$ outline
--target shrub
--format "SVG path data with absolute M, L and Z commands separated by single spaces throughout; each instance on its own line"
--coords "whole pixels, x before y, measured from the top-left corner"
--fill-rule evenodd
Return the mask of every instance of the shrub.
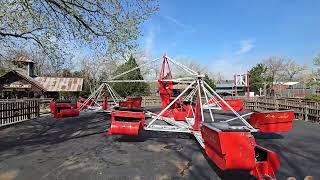
M 305 100 L 306 99 L 317 101 L 320 101 L 320 94 L 309 94 L 305 96 Z

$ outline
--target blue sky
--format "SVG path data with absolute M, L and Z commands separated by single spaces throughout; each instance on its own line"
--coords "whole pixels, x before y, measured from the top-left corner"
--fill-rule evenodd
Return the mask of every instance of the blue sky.
M 291 58 L 302 64 L 312 64 L 312 58 L 320 52 L 320 0 L 269 0 L 265 1 L 249 0 L 229 0 L 219 1 L 215 0 L 201 1 L 173 0 L 160 0 L 160 11 L 142 25 L 143 36 L 139 40 L 141 47 L 148 50 L 154 56 L 160 56 L 165 52 L 172 57 L 179 59 L 190 59 L 207 67 L 209 71 L 216 72 L 221 72 L 227 77 L 232 77 L 234 73 L 246 72 L 251 67 L 264 58 L 271 56 L 281 56 Z

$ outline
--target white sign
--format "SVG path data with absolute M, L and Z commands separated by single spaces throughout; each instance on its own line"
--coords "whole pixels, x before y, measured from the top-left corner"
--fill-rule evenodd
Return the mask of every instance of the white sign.
M 240 74 L 242 75 L 237 75 L 235 76 L 235 80 L 236 84 L 234 84 L 238 87 L 244 87 L 248 86 L 248 78 L 247 74 Z
M 19 89 L 17 88 L 31 88 L 31 85 L 29 84 L 24 84 L 18 81 L 16 82 L 14 82 L 10 84 L 6 84 L 2 87 L 7 88 L 11 89 L 10 88 L 16 89 L 15 88 Z

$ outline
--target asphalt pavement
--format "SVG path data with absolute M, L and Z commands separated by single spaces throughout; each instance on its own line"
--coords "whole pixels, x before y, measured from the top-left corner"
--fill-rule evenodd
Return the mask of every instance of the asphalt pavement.
M 5 127 L 0 129 L 0 179 L 7 180 L 17 179 L 26 180 L 48 179 L 57 180 L 69 180 L 124 179 L 200 179 L 254 179 L 247 172 L 239 171 L 221 171 L 206 156 L 204 152 L 193 137 L 187 134 L 158 132 L 143 132 L 139 137 L 109 136 L 105 132 L 110 126 L 110 116 L 103 113 L 84 113 L 79 117 L 56 120 L 50 117 L 44 117 Z M 301 179 L 305 176 L 310 175 L 320 180 L 320 124 L 298 121 L 294 121 L 294 127 L 292 131 L 287 133 L 255 134 L 257 143 L 278 153 L 281 158 L 281 168 L 276 174 L 278 179 L 285 179 L 291 176 Z

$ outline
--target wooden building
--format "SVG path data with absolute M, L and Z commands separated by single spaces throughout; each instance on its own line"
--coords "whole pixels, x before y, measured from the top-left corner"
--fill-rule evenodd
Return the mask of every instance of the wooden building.
M 0 77 L 0 99 L 28 98 L 50 97 L 55 98 L 62 94 L 65 95 L 75 95 L 79 94 L 82 90 L 83 82 L 82 78 L 56 77 L 37 77 L 34 73 L 34 69 L 35 63 L 31 60 L 25 57 L 20 56 L 12 61 L 14 65 L 14 69 L 8 72 Z
M 39 97 L 45 93 L 46 89 L 38 82 L 31 77 L 26 75 L 18 70 L 12 70 L 0 77 L 0 98 L 11 99 L 15 98 L 32 97 Z

